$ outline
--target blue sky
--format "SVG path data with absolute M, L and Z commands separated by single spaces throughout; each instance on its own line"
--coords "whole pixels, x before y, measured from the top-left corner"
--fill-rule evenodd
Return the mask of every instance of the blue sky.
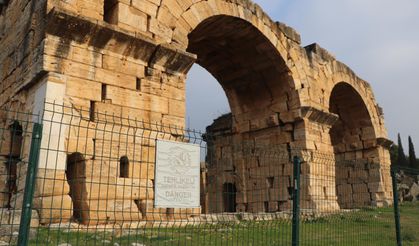
M 303 46 L 316 42 L 336 56 L 337 59 L 347 64 L 362 78 L 368 81 L 373 87 L 376 99 L 384 109 L 386 124 L 390 139 L 395 140 L 399 131 L 405 140 L 403 146 L 407 149 L 407 136 L 411 135 L 419 152 L 419 1 L 415 0 L 307 0 L 254 0 L 270 15 L 273 20 L 283 22 L 294 28 L 301 34 Z M 195 65 L 188 76 L 187 85 L 187 124 L 192 128 L 204 130 L 217 116 L 230 111 L 223 91 L 216 81 L 203 69 Z

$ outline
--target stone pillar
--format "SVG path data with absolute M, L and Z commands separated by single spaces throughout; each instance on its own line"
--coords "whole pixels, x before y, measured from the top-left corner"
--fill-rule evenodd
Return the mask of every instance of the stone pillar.
M 337 115 L 325 112 L 312 108 L 302 108 L 302 115 L 303 121 L 297 124 L 305 131 L 306 148 L 302 153 L 303 160 L 302 167 L 302 207 L 324 211 L 331 211 L 345 208 L 349 209 L 370 206 L 382 206 L 391 204 L 390 160 L 388 151 L 389 141 L 384 139 L 375 139 L 367 128 L 357 130 L 352 128 L 350 136 L 342 130 L 343 137 L 340 142 L 334 144 L 330 134 L 332 127 L 338 119 Z
M 306 145 L 299 149 L 294 150 L 301 155 L 302 160 L 301 177 L 301 208 L 306 209 L 312 209 L 318 211 L 334 211 L 340 209 L 337 202 L 336 185 L 335 177 L 337 170 L 335 165 L 336 161 L 329 133 L 331 126 L 337 121 L 337 115 L 322 111 L 312 107 L 302 107 L 300 116 L 301 120 L 295 124 L 298 134 L 295 138 L 304 142 Z

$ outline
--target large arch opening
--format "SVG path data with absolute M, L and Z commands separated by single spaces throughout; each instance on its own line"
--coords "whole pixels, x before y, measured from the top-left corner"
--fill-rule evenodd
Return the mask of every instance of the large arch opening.
M 287 66 L 278 51 L 266 37 L 255 27 L 250 23 L 236 17 L 217 15 L 203 21 L 188 35 L 189 41 L 187 51 L 197 55 L 197 63 L 208 71 L 219 82 L 226 94 L 235 123 L 260 117 L 268 111 L 287 111 L 292 106 L 290 102 L 290 89 L 293 85 Z
M 230 113 L 230 107 L 225 93 L 223 89 L 214 77 L 204 68 L 195 63 L 189 72 L 185 88 L 186 90 L 186 124 L 187 128 L 201 131 L 205 131 L 206 127 L 211 124 L 214 120 L 222 115 Z
M 339 119 L 333 126 L 330 131 L 331 142 L 334 150 L 336 160 L 335 165 L 336 192 L 338 203 L 341 208 L 349 208 L 362 207 L 367 205 L 371 205 L 372 194 L 369 186 L 370 178 L 369 178 L 373 171 L 368 165 L 368 160 L 366 152 L 371 141 L 375 141 L 376 138 L 372 120 L 365 103 L 360 95 L 351 85 L 342 82 L 337 84 L 332 91 L 330 99 L 330 112 L 338 115 Z
M 255 158 L 240 157 L 234 152 L 238 144 L 248 141 L 255 143 L 264 137 L 269 136 L 268 132 L 278 130 L 280 122 L 279 116 L 299 107 L 299 102 L 290 71 L 278 50 L 266 36 L 250 23 L 240 18 L 222 15 L 216 15 L 208 18 L 200 23 L 188 36 L 188 46 L 187 51 L 197 55 L 196 63 L 209 72 L 221 86 L 227 98 L 231 113 L 225 112 L 210 125 L 206 129 L 206 137 L 210 136 L 211 141 L 207 142 L 207 151 L 206 162 L 208 170 L 208 183 L 206 189 L 208 197 L 208 203 L 201 206 L 208 208 L 208 212 L 235 212 L 256 211 L 263 212 L 266 203 L 279 201 L 280 197 L 273 197 L 267 198 L 255 195 L 256 188 L 245 184 L 250 183 L 257 183 L 257 180 L 263 179 L 259 173 L 247 173 L 248 168 L 255 165 Z M 278 137 L 270 144 L 284 144 L 284 141 L 277 141 Z M 253 200 L 246 200 L 248 196 L 258 197 Z M 197 83 L 197 81 L 188 81 L 188 83 Z
M 87 224 L 89 220 L 89 208 L 87 199 L 86 178 L 86 164 L 84 156 L 80 152 L 76 152 L 67 156 L 66 178 L 70 188 L 70 196 L 72 200 L 73 208 L 73 219 L 77 221 L 82 224 Z

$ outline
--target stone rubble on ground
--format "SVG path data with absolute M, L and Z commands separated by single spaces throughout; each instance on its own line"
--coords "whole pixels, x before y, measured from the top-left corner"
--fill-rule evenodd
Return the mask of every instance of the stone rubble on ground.
M 412 202 L 419 201 L 419 176 L 415 175 L 412 175 L 404 171 L 399 171 L 396 175 L 397 185 L 399 200 L 401 202 L 405 201 Z
M 146 246 L 146 245 L 139 243 L 131 243 L 131 246 Z

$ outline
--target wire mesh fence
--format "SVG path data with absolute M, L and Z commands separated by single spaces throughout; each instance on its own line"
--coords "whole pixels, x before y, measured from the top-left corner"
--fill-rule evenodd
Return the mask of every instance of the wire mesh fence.
M 41 117 L 36 121 L 42 123 L 42 138 L 34 183 L 32 220 L 29 233 L 29 245 L 53 245 L 64 243 L 75 245 L 99 245 L 111 243 L 126 245 L 137 243 L 148 245 L 174 245 L 263 244 L 267 245 L 286 244 L 290 242 L 291 225 L 289 221 L 291 215 L 290 178 L 292 166 L 287 149 L 274 146 L 256 146 L 248 141 L 237 144 L 228 143 L 224 146 L 211 149 L 211 143 L 218 141 L 216 137 L 194 131 L 118 117 L 114 115 L 75 108 L 70 106 L 47 103 Z M 160 142 L 177 143 L 170 151 L 163 153 L 161 158 L 171 163 L 176 176 L 163 176 L 158 180 L 157 153 Z M 191 175 L 188 171 L 193 168 L 190 162 L 192 157 L 182 150 L 182 143 L 195 147 L 200 155 L 197 175 Z M 183 207 L 170 205 L 191 198 L 190 187 L 198 187 L 198 204 L 191 207 L 188 203 Z M 16 243 L 20 221 L 15 219 L 17 227 L 4 235 L 4 242 Z M 14 192 L 16 197 L 14 208 L 23 208 L 25 186 L 23 181 L 20 190 Z M 160 184 L 160 196 L 169 201 L 169 206 L 157 206 L 158 195 L 156 191 Z M 2 132 L 7 135 L 11 129 L 8 124 L 15 116 L 9 116 Z M 26 155 L 23 167 L 27 168 L 30 157 Z M 26 130 L 26 139 L 30 140 L 33 132 Z M 2 138 L 6 145 L 10 143 L 6 135 Z M 17 180 L 4 171 L 5 176 Z M 26 178 L 26 172 L 19 177 Z M 10 207 L 6 211 L 15 211 Z M 282 176 L 284 169 L 287 176 Z M 9 221 L 1 224 L 9 225 Z M 20 141 L 12 139 L 14 143 Z
M 303 208 L 301 214 L 302 220 L 301 227 L 300 245 L 396 245 L 395 226 L 392 205 L 391 195 L 383 180 L 390 178 L 390 169 L 362 158 L 354 159 L 347 155 L 316 153 L 308 159 L 311 167 L 306 167 L 307 171 L 301 175 L 301 188 L 303 195 L 300 203 Z M 307 175 L 308 171 L 316 175 Z
M 331 153 L 293 149 L 287 144 L 269 144 L 212 132 L 203 133 L 174 126 L 161 125 L 61 104 L 46 103 L 43 112 L 38 115 L 3 110 L 0 128 L 1 164 L 1 199 L 0 242 L 11 245 L 110 245 L 396 245 L 396 229 L 392 201 L 388 202 L 388 187 L 382 187 L 383 179 L 390 178 L 390 170 L 365 159 Z M 413 201 L 400 204 L 403 240 L 415 240 L 409 232 L 415 229 L 414 217 L 404 217 L 404 211 L 419 211 Z M 398 180 L 407 175 L 406 171 L 397 173 Z M 35 147 L 36 136 L 43 136 Z
M 397 195 L 396 199 L 399 203 L 399 208 L 396 212 L 396 219 L 398 216 L 399 222 L 399 228 L 398 230 L 399 236 L 398 240 L 399 244 L 397 245 L 418 245 L 419 241 L 419 237 L 417 232 L 419 231 L 419 170 L 401 166 L 393 167 L 392 175 L 394 176 L 394 182 L 396 187 Z
M 22 112 L 8 111 L 2 110 L 0 113 L 1 117 L 0 128 L 0 242 L 6 245 L 16 242 L 20 225 L 22 214 L 22 206 L 23 192 L 25 188 L 25 183 L 27 172 L 31 142 L 33 123 L 39 121 L 39 116 Z M 37 226 L 35 218 L 32 225 Z

